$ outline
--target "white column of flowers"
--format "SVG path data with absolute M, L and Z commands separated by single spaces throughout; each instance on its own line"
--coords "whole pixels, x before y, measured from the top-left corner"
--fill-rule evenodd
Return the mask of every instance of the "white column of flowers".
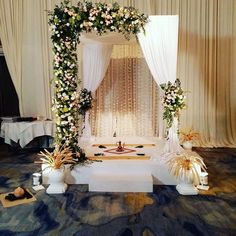
M 49 23 L 51 27 L 54 57 L 54 62 L 53 66 L 54 72 L 54 77 L 52 82 L 54 87 L 53 110 L 55 115 L 56 129 L 55 146 L 70 146 L 73 150 L 77 150 L 78 122 L 79 118 L 77 104 L 77 88 L 79 81 L 77 75 L 78 74 L 77 61 L 76 48 L 78 40 L 78 34 L 74 28 L 74 18 L 76 14 L 70 10 L 63 4 L 59 7 L 57 6 L 51 16 Z

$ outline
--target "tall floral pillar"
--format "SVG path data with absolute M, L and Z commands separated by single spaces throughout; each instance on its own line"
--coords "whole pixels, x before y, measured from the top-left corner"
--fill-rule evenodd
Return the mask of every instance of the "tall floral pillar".
M 53 43 L 54 61 L 53 70 L 54 68 L 54 77 L 52 82 L 54 86 L 53 110 L 55 115 L 56 129 L 55 146 L 67 146 L 76 152 L 77 148 L 78 130 L 79 116 L 77 104 L 77 92 L 78 80 L 77 75 L 78 73 L 76 48 L 78 41 L 78 33 L 72 27 L 76 24 L 72 21 L 76 14 L 64 6 L 63 4 L 61 8 L 57 7 L 51 17 L 49 22 L 51 26 L 51 30 L 52 34 L 51 38 Z

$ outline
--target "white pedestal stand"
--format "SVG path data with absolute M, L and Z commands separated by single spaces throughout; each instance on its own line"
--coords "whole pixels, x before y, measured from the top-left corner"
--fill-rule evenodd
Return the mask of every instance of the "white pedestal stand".
M 64 182 L 65 176 L 64 169 L 52 169 L 49 175 L 49 178 L 50 184 L 46 191 L 49 194 L 60 194 L 65 192 L 67 188 L 67 184 L 65 183 Z
M 185 195 L 197 195 L 199 191 L 198 190 L 198 189 L 191 184 L 178 184 L 176 187 L 176 189 L 180 194 Z
M 65 183 L 62 183 L 58 184 L 50 184 L 46 191 L 48 194 L 60 194 L 65 193 L 65 192 L 67 189 L 67 184 Z

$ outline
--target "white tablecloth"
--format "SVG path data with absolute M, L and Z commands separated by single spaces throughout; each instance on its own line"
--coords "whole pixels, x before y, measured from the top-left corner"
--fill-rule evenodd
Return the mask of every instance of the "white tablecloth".
M 19 142 L 19 145 L 22 147 L 26 146 L 32 140 L 37 137 L 46 135 L 51 136 L 53 137 L 55 133 L 55 124 L 51 121 L 44 121 L 24 122 L 4 122 L 3 120 L 1 127 L 0 137 L 4 138 L 6 144 L 11 144 L 11 140 L 17 143 Z

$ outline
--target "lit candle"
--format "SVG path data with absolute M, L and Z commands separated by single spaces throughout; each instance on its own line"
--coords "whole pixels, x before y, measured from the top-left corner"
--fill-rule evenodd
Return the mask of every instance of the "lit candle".
M 41 183 L 41 174 L 39 173 L 33 173 L 33 185 L 36 186 L 40 185 Z

